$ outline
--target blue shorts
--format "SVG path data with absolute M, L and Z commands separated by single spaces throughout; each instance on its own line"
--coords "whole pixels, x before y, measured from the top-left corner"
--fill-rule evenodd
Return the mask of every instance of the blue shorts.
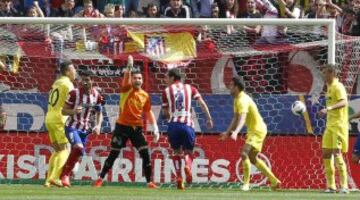
M 87 137 L 89 133 L 84 131 L 69 127 L 65 127 L 65 130 L 66 136 L 71 144 L 73 146 L 77 144 L 82 144 L 84 147 L 84 151 L 87 141 Z
M 354 145 L 353 154 L 358 155 L 356 156 L 360 156 L 360 133 L 358 133 L 357 139 Z
M 193 128 L 183 123 L 171 122 L 168 126 L 168 140 L 172 148 L 172 149 L 177 150 L 181 148 L 182 146 L 183 150 L 188 150 L 192 151 L 194 149 L 195 141 L 195 132 Z

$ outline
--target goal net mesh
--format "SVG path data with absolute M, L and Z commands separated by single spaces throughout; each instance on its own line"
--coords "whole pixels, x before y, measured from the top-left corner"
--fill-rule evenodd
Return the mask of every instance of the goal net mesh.
M 265 160 L 282 182 L 284 188 L 310 188 L 317 189 L 326 187 L 321 155 L 321 138 L 325 125 L 325 119 L 316 117 L 316 112 L 324 106 L 324 83 L 321 77 L 321 66 L 328 62 L 328 42 L 326 26 L 304 26 L 300 25 L 278 26 L 208 25 L 199 26 L 191 25 L 100 25 L 38 24 L 26 25 L 4 24 L 0 26 L 0 59 L 1 63 L 0 78 L 0 101 L 7 114 L 7 121 L 0 135 L 0 155 L 0 177 L 8 179 L 45 179 L 47 163 L 51 150 L 44 122 L 47 106 L 47 98 L 51 85 L 59 75 L 58 64 L 67 59 L 72 60 L 76 68 L 82 70 L 87 69 L 94 72 L 94 85 L 102 88 L 106 101 L 101 136 L 90 136 L 87 149 L 87 154 L 80 163 L 74 178 L 80 180 L 95 180 L 109 151 L 109 144 L 118 114 L 120 84 L 128 54 L 133 55 L 136 66 L 143 70 L 144 80 L 143 88 L 151 94 L 153 111 L 158 119 L 159 126 L 163 135 L 158 145 L 150 142 L 154 173 L 154 181 L 162 183 L 170 183 L 174 178 L 174 169 L 169 159 L 171 151 L 166 138 L 166 121 L 162 118 L 160 94 L 166 86 L 166 73 L 169 68 L 180 67 L 185 75 L 185 82 L 192 84 L 200 91 L 208 105 L 216 127 L 207 131 L 205 116 L 198 105 L 194 104 L 194 115 L 195 129 L 198 135 L 195 151 L 193 169 L 194 183 L 201 183 L 205 186 L 217 185 L 226 186 L 241 184 L 242 178 L 242 170 L 239 152 L 244 140 L 220 142 L 217 140 L 218 134 L 226 130 L 232 118 L 232 101 L 227 86 L 234 75 L 240 75 L 245 82 L 246 90 L 255 100 L 268 127 L 268 135 L 260 158 Z M 360 38 L 336 34 L 336 62 L 340 68 L 340 79 L 345 85 L 349 94 L 352 94 L 357 82 L 359 67 Z M 138 155 L 131 146 L 123 150 L 108 178 L 108 182 L 143 182 L 141 162 Z M 290 105 L 297 100 L 301 100 L 306 103 L 308 111 L 304 116 L 300 117 L 291 114 Z M 252 186 L 264 186 L 268 181 L 252 166 Z M 349 170 L 351 187 L 356 187 Z M 151 126 L 146 126 L 147 131 L 151 132 Z

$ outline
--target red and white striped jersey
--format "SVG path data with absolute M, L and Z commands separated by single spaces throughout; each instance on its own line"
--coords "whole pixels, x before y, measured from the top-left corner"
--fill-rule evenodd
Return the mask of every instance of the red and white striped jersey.
M 95 108 L 96 106 L 101 107 L 102 97 L 101 95 L 96 89 L 92 88 L 90 94 L 91 95 L 86 94 L 84 90 L 82 89 L 78 89 L 76 88 L 69 92 L 68 98 L 66 102 L 64 102 L 72 108 L 74 108 L 82 105 L 83 109 L 81 113 L 70 116 L 66 122 L 66 126 L 81 130 L 86 131 L 89 129 L 89 124 L 90 116 L 95 112 Z
M 169 109 L 170 114 L 170 118 L 169 122 L 177 122 L 184 123 L 192 127 L 194 126 L 192 118 L 192 108 L 191 104 L 192 98 L 196 100 L 202 97 L 196 88 L 188 84 L 184 84 L 180 82 L 176 82 L 171 85 L 165 89 L 162 95 L 162 106 Z

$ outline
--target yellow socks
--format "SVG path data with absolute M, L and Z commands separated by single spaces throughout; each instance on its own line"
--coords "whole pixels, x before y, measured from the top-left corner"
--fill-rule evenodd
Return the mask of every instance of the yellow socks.
M 54 170 L 55 162 L 57 156 L 57 152 L 55 150 L 51 155 L 50 160 L 49 158 L 48 170 L 46 179 L 45 184 L 45 185 L 49 184 L 49 181 L 53 179 L 54 174 Z
M 52 177 L 56 180 L 59 179 L 62 172 L 62 169 L 66 162 L 69 155 L 69 151 L 67 150 L 62 150 L 57 153 L 54 169 L 54 177 Z
M 334 161 L 333 157 L 330 159 L 323 159 L 325 168 L 325 173 L 327 184 L 327 188 L 333 189 L 336 190 L 335 177 L 335 172 Z
M 340 184 L 341 188 L 346 189 L 348 189 L 348 180 L 347 167 L 345 162 L 341 153 L 335 156 L 335 163 L 336 167 L 339 172 L 340 180 Z
M 246 159 L 242 161 L 243 163 L 242 162 L 243 166 L 243 180 L 244 184 L 249 184 L 250 182 L 250 176 L 251 164 L 249 158 Z
M 270 181 L 272 185 L 274 185 L 280 183 L 280 182 L 275 176 L 272 172 L 270 168 L 268 168 L 264 162 L 265 161 L 263 161 L 259 159 L 257 159 L 257 161 L 255 165 L 267 178 L 269 178 Z

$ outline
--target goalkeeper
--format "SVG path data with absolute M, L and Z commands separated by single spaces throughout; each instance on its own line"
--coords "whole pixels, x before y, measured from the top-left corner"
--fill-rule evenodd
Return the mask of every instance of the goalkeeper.
M 120 150 L 126 146 L 126 142 L 130 139 L 131 143 L 138 151 L 143 161 L 142 165 L 146 180 L 149 188 L 158 188 L 151 180 L 152 170 L 148 146 L 148 144 L 143 134 L 143 115 L 151 123 L 154 128 L 154 142 L 156 143 L 159 138 L 159 133 L 157 123 L 154 115 L 151 109 L 150 97 L 147 92 L 141 89 L 143 78 L 139 69 L 133 69 L 133 60 L 132 56 L 129 56 L 128 61 L 128 65 L 120 90 L 120 108 L 119 115 L 111 141 L 111 150 L 105 162 L 98 179 L 93 183 L 94 187 L 101 187 L 105 176 L 112 167 L 120 152 Z

